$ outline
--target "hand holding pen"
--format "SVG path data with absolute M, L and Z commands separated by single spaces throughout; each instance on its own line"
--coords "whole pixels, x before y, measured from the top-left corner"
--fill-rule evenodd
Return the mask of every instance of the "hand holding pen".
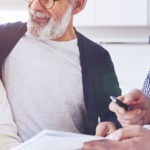
M 140 125 L 149 124 L 150 122 L 150 100 L 144 101 L 143 100 L 143 93 L 139 90 L 134 90 L 130 92 L 123 96 L 120 96 L 116 99 L 115 97 L 111 97 L 112 101 L 109 106 L 109 109 L 115 113 L 119 122 L 120 122 L 123 127 L 131 125 Z M 144 106 L 149 106 L 149 110 L 146 110 L 148 109 Z M 126 105 L 127 104 L 129 105 Z
M 125 109 L 126 111 L 131 109 L 131 107 L 121 101 L 115 97 L 114 96 L 110 96 L 110 99 L 114 102 L 119 106 Z

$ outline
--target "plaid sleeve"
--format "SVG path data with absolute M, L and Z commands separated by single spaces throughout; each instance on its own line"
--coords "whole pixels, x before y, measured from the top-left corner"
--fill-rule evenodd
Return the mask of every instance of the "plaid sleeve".
M 142 88 L 142 91 L 148 96 L 150 96 L 150 70 L 149 70 L 148 74 L 144 82 L 144 84 Z

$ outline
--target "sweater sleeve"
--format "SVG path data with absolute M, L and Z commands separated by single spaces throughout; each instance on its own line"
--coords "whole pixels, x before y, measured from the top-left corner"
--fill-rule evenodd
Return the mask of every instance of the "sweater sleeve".
M 17 127 L 13 119 L 13 116 L 11 110 L 6 94 L 6 92 L 2 83 L 0 79 L 0 149 L 3 150 L 9 150 L 14 147 L 20 144 L 21 142 L 21 140 L 17 134 Z
M 110 96 L 117 96 L 121 95 L 121 90 L 119 86 L 119 84 L 115 71 L 113 63 L 109 54 L 106 50 L 103 56 L 102 66 L 101 68 L 102 72 L 101 77 L 102 75 L 101 82 L 101 91 L 99 90 L 101 97 L 99 100 L 98 111 L 99 109 L 99 115 L 101 119 L 101 121 L 108 121 L 113 122 L 115 123 L 117 128 L 120 128 L 121 126 L 116 117 L 115 113 L 111 112 L 109 109 L 109 105 L 111 101 L 110 98 Z

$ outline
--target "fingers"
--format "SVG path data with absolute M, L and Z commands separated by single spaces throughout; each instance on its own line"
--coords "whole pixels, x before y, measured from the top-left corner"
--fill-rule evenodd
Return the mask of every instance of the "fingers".
M 126 149 L 126 145 L 125 147 L 124 143 L 121 143 L 117 141 L 105 140 L 96 140 L 98 141 L 93 141 L 84 143 L 83 146 L 82 150 L 111 150 L 109 149 L 114 150 L 125 150 Z
M 118 98 L 121 102 L 122 100 L 124 104 L 125 103 L 130 106 L 134 108 L 141 108 L 139 103 L 143 102 L 143 100 L 145 96 L 141 91 L 137 89 L 134 89 L 128 93 L 127 94 L 123 96 L 119 96 Z M 117 114 L 118 113 L 125 113 L 126 111 L 121 107 L 115 103 L 113 102 L 111 102 L 109 106 L 109 109 Z
M 83 145 L 83 146 L 82 150 L 104 150 L 104 148 L 107 149 L 105 148 L 107 147 L 102 148 L 103 143 L 102 145 L 101 141 L 92 141 L 88 142 L 85 142 Z
M 134 124 L 139 125 L 143 125 L 144 121 L 144 114 L 145 114 L 142 110 L 138 109 L 134 109 L 136 110 L 132 110 L 125 112 L 127 113 L 121 114 L 116 114 L 117 116 L 118 121 L 120 122 L 123 127 L 131 125 L 136 125 Z
M 101 125 L 100 122 L 96 128 L 96 135 L 99 136 L 106 136 L 109 131 L 107 127 L 108 126 Z
M 132 90 L 128 93 L 122 96 L 119 96 L 118 99 L 122 101 L 128 105 L 132 107 L 130 108 L 134 108 L 132 109 L 137 108 L 146 109 L 148 104 L 149 107 L 150 105 L 149 101 L 150 99 L 150 98 L 143 93 L 143 92 L 138 89 L 134 89 Z M 118 105 L 114 105 L 113 101 L 111 104 L 110 102 L 110 110 L 111 110 L 116 113 L 117 111 L 118 106 L 117 108 L 116 106 Z M 118 110 L 123 111 L 123 108 L 119 107 L 120 109 Z
M 131 126 L 120 129 L 115 131 L 109 135 L 108 136 L 109 138 L 117 140 L 121 140 L 119 141 L 131 138 L 143 136 L 143 134 L 150 134 L 150 131 L 146 129 L 141 126 L 133 125 L 135 126 Z
M 109 109 L 113 112 L 117 114 L 124 114 L 126 112 L 124 108 L 120 107 L 119 105 L 114 102 L 111 102 L 109 105 Z
M 143 95 L 142 91 L 141 91 L 138 89 L 134 89 L 132 90 L 128 93 L 123 96 L 124 97 L 124 101 L 123 99 L 124 103 L 125 103 L 129 105 L 133 105 L 137 103 L 138 103 L 138 102 Z
M 127 111 L 126 111 L 121 107 L 114 102 L 111 102 L 109 106 L 109 109 L 115 113 L 119 122 L 120 122 L 123 127 L 136 124 L 141 125 L 143 125 L 144 121 L 144 117 L 145 119 L 144 115 L 145 113 L 143 112 L 145 111 L 138 108 L 135 108 L 131 110 Z
M 102 122 L 98 124 L 96 128 L 96 135 L 101 136 L 106 136 L 110 134 L 111 133 L 116 130 L 116 127 L 114 123 L 110 122 Z
M 130 125 L 135 124 L 139 125 L 143 125 L 144 119 L 144 113 L 145 115 L 144 111 L 143 111 L 139 109 L 135 109 L 135 110 L 128 111 L 124 114 L 123 115 L 119 114 L 117 114 L 118 121 L 121 123 L 129 124 Z
M 143 148 L 148 150 L 149 148 L 149 144 L 147 144 L 147 142 L 150 137 L 150 130 L 148 130 L 144 128 L 141 126 L 131 126 L 129 127 L 128 127 L 117 130 L 109 135 L 108 138 L 112 139 L 114 140 L 100 140 L 88 142 L 84 143 L 83 148 L 82 150 L 116 150 L 126 150 L 127 148 L 131 149 L 135 149 L 140 150 Z M 143 146 L 145 145 L 144 142 L 148 145 L 147 146 Z M 119 141 L 114 141 L 117 140 Z

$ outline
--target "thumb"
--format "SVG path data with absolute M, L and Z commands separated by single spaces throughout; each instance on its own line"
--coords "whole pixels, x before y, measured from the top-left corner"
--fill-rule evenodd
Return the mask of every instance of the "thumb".
M 104 125 L 99 123 L 96 128 L 96 135 L 99 136 L 106 136 L 108 131 L 108 130 L 107 126 Z
M 114 123 L 110 122 L 102 122 L 98 124 L 96 128 L 96 135 L 99 136 L 106 136 L 110 134 L 111 133 L 116 130 L 116 127 Z

